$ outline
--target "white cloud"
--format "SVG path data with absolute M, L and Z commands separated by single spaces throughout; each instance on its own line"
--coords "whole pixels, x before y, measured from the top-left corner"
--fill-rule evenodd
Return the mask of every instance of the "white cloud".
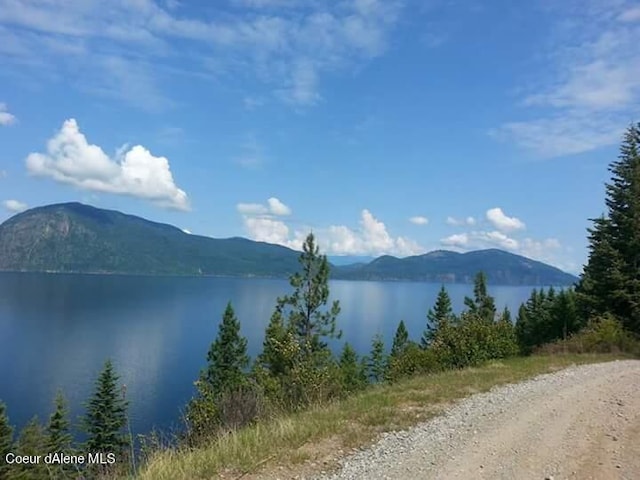
M 640 21 L 640 7 L 636 6 L 624 11 L 619 15 L 618 19 L 622 22 L 635 22 Z
M 427 225 L 429 221 L 427 217 L 421 216 L 414 216 L 410 218 L 409 219 L 410 222 L 416 225 Z
M 190 230 L 183 228 L 182 231 L 187 234 L 192 234 L 192 232 Z
M 496 138 L 510 140 L 542 157 L 554 157 L 581 153 L 618 143 L 624 130 L 636 115 L 640 97 L 640 9 L 626 1 L 610 2 L 595 0 L 586 2 L 568 0 L 551 4 L 549 13 L 557 22 L 544 62 L 536 69 L 540 73 L 534 79 L 535 85 L 525 88 L 520 101 L 521 106 L 537 113 L 532 119 L 508 121 L 490 132 Z
M 237 211 L 243 215 L 258 216 L 286 216 L 291 214 L 291 209 L 277 198 L 276 197 L 272 197 L 267 200 L 267 205 L 256 203 L 238 203 L 236 206 Z
M 7 110 L 9 109 L 5 103 L 0 103 L 0 126 L 9 126 L 14 124 L 17 122 L 17 118 Z
M 470 216 L 467 217 L 463 219 L 458 219 L 454 217 L 448 216 L 446 220 L 446 224 L 453 226 L 472 226 L 476 224 L 476 221 L 474 217 Z
M 26 159 L 26 165 L 29 173 L 36 176 L 49 177 L 60 183 L 69 184 L 85 190 L 133 196 L 150 201 L 159 206 L 179 210 L 189 210 L 189 202 L 186 192 L 176 187 L 167 158 L 154 156 L 143 146 L 137 145 L 129 149 L 122 147 L 112 160 L 99 146 L 88 143 L 74 119 L 66 120 L 59 132 L 47 142 L 47 154 L 31 153 Z
M 460 234 L 454 234 L 442 239 L 441 242 L 442 245 L 447 246 L 465 248 L 469 245 L 469 235 L 465 233 Z
M 239 203 L 235 206 L 238 212 L 244 215 L 266 215 L 269 211 L 267 207 L 261 204 L 255 203 Z
M 392 237 L 387 230 L 385 224 L 377 219 L 366 209 L 361 212 L 360 227 L 356 229 L 343 225 L 331 225 L 325 228 L 297 228 L 293 232 L 284 221 L 274 217 L 275 213 L 262 204 L 238 204 L 237 209 L 242 214 L 245 228 L 250 237 L 255 240 L 283 245 L 293 249 L 300 250 L 308 232 L 312 230 L 323 253 L 334 255 L 379 255 L 388 254 L 402 256 L 424 253 L 424 249 L 416 241 L 403 237 Z
M 5 170 L 0 170 L 0 179 L 5 178 L 8 176 L 8 172 Z
M 286 216 L 291 214 L 291 209 L 283 203 L 277 198 L 272 197 L 268 199 L 269 210 L 273 215 L 282 216 Z
M 399 0 L 346 0 L 338 2 L 275 0 L 232 0 L 221 2 L 206 20 L 182 8 L 177 11 L 180 2 L 147 0 L 112 2 L 107 9 L 100 1 L 88 0 L 79 5 L 73 2 L 45 2 L 38 0 L 0 0 L 0 23 L 18 27 L 0 38 L 5 51 L 10 50 L 9 60 L 19 68 L 46 68 L 52 75 L 73 74 L 76 81 L 72 86 L 118 98 L 143 108 L 156 109 L 172 105 L 162 88 L 162 79 L 168 75 L 190 75 L 221 80 L 250 75 L 274 94 L 297 107 L 315 105 L 321 98 L 320 89 L 323 76 L 341 71 L 352 71 L 354 67 L 385 53 L 389 34 L 397 23 L 403 2 Z M 244 105 L 252 109 L 256 104 L 250 100 Z M 237 7 L 251 7 L 249 13 Z M 203 65 L 209 72 L 202 73 Z
M 473 231 L 471 232 L 451 235 L 441 240 L 441 244 L 444 246 L 460 248 L 464 250 L 468 249 L 497 248 L 514 251 L 518 249 L 519 245 L 518 241 L 499 231 Z
M 548 238 L 541 240 L 526 238 L 519 240 L 511 237 L 500 231 L 472 231 L 453 235 L 441 239 L 441 245 L 460 251 L 469 251 L 481 249 L 498 248 L 555 266 L 565 271 L 577 273 L 579 269 L 578 264 L 568 259 L 566 254 L 571 252 L 571 248 L 564 248 L 559 240 L 555 238 Z
M 525 225 L 522 221 L 515 217 L 509 217 L 505 215 L 501 208 L 496 207 L 487 210 L 486 215 L 487 220 L 496 228 L 501 231 L 506 232 L 525 229 Z
M 18 213 L 23 211 L 27 209 L 28 205 L 25 203 L 17 200 L 11 199 L 3 201 L 3 205 L 6 210 L 12 213 Z
M 253 240 L 260 241 L 287 246 L 293 248 L 289 236 L 289 228 L 283 221 L 268 217 L 259 217 L 245 216 L 244 221 L 245 227 Z

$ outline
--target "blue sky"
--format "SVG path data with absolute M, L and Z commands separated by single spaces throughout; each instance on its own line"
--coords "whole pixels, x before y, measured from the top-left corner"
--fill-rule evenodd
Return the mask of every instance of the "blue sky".
M 134 0 L 96 1 L 0 0 L 0 221 L 27 207 L 78 200 L 173 224 L 192 233 L 216 237 L 243 236 L 299 248 L 302 239 L 312 228 L 325 252 L 335 255 L 412 255 L 440 248 L 463 251 L 494 246 L 544 261 L 577 273 L 586 259 L 586 220 L 603 213 L 607 165 L 616 157 L 622 131 L 640 118 L 640 5 L 627 0 L 535 0 L 531 2 L 454 0 L 222 0 L 218 1 Z

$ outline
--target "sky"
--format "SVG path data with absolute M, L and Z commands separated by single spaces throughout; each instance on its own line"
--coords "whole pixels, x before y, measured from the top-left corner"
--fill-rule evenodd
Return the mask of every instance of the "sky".
M 306 234 L 313 230 L 324 253 L 332 255 L 415 255 L 438 249 L 462 251 L 496 247 L 549 263 L 577 274 L 586 260 L 589 219 L 603 214 L 607 164 L 616 159 L 623 130 L 640 119 L 640 3 L 624 0 L 534 0 L 530 2 L 462 0 L 223 0 L 213 2 L 178 0 L 0 0 L 0 222 L 27 208 L 74 200 L 175 225 L 189 233 L 215 237 L 243 236 L 299 249 Z

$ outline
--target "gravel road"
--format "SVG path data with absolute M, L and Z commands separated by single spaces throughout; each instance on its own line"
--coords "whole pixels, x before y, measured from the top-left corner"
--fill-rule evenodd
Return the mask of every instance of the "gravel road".
M 387 434 L 375 445 L 346 458 L 340 471 L 324 480 L 369 479 L 516 479 L 521 480 L 598 479 L 640 479 L 640 361 L 629 360 L 573 367 L 551 374 L 546 374 L 525 382 L 496 388 L 489 392 L 472 396 L 456 404 L 443 415 L 406 431 Z

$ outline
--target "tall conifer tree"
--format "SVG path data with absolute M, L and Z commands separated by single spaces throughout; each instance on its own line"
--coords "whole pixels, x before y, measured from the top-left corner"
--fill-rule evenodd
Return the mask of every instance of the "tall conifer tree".
M 623 139 L 618 160 L 610 164 L 611 181 L 606 185 L 606 216 L 593 220 L 593 226 L 589 231 L 589 258 L 577 289 L 578 297 L 582 313 L 589 316 L 599 315 L 609 312 L 619 319 L 631 331 L 640 333 L 640 123 L 629 127 Z

